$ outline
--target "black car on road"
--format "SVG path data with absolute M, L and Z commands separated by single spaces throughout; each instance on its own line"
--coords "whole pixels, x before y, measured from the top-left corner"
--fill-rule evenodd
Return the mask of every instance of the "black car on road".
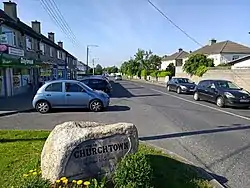
M 199 100 L 203 100 L 215 103 L 220 107 L 228 106 L 249 108 L 250 106 L 250 93 L 247 91 L 237 86 L 237 85 L 230 81 L 226 80 L 203 80 L 201 81 L 200 81 L 195 90 L 194 96 L 194 100 L 198 101 Z
M 102 76 L 89 76 L 87 77 L 86 77 L 81 80 L 80 81 L 85 84 L 91 88 L 95 90 L 99 90 L 103 91 L 108 94 L 110 95 L 112 91 L 112 87 L 108 79 Z
M 171 78 L 167 83 L 166 88 L 167 86 L 167 91 L 174 91 L 178 93 L 178 94 L 185 93 L 193 93 L 196 86 L 196 84 L 189 79 L 187 78 Z

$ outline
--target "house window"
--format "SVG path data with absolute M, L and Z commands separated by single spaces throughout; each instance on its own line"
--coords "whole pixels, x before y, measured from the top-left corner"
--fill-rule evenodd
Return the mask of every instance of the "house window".
M 62 59 L 62 52 L 58 50 L 57 51 L 57 57 L 58 59 Z
M 239 55 L 234 55 L 232 58 L 232 60 L 234 60 L 239 59 Z
M 66 55 L 63 51 L 62 55 L 62 59 L 65 60 L 66 60 Z
M 31 38 L 27 36 L 26 37 L 26 49 L 28 50 L 32 50 L 32 38 Z
M 2 27 L 1 42 L 1 44 L 7 44 L 11 46 L 16 46 L 17 42 L 16 34 L 15 31 L 12 30 L 8 28 L 4 27 Z
M 50 47 L 50 57 L 53 57 L 53 49 L 54 48 Z
M 39 47 L 42 55 L 45 55 L 45 44 L 40 42 Z

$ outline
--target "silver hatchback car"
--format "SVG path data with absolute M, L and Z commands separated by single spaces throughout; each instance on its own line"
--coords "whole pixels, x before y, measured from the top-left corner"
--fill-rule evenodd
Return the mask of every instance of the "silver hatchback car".
M 74 80 L 55 80 L 44 84 L 37 92 L 33 99 L 32 104 L 37 111 L 41 113 L 45 113 L 49 112 L 53 108 L 87 108 L 92 111 L 97 112 L 101 111 L 109 106 L 110 99 L 108 95 L 101 91 L 97 91 L 90 88 L 86 85 L 78 81 Z

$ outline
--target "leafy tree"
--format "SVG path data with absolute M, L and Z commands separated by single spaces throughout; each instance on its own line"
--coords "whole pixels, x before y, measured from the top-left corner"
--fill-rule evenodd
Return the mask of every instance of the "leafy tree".
M 95 68 L 95 74 L 102 74 L 103 70 L 102 66 L 99 64 L 97 64 Z
M 157 55 L 151 55 L 149 58 L 150 69 L 155 70 L 153 71 L 158 70 L 159 70 L 161 65 L 161 62 L 162 58 Z
M 110 66 L 112 67 L 106 67 L 102 70 L 105 71 L 110 74 L 113 73 L 118 73 L 119 69 L 115 66 Z
M 166 71 L 171 73 L 170 77 L 171 76 L 175 76 L 175 67 L 173 63 L 171 63 L 167 66 Z
M 207 56 L 202 54 L 192 54 L 185 63 L 183 67 L 183 70 L 192 76 L 194 75 L 198 76 L 202 76 L 207 70 L 208 67 L 214 67 L 213 59 L 207 58 Z

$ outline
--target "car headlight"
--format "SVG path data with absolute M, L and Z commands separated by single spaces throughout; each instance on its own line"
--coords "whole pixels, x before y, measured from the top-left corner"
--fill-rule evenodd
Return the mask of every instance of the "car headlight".
M 180 86 L 182 90 L 183 88 L 183 90 L 186 89 L 188 88 L 185 86 Z
M 228 98 L 235 98 L 235 97 L 232 93 L 228 92 L 225 92 L 224 95 Z

